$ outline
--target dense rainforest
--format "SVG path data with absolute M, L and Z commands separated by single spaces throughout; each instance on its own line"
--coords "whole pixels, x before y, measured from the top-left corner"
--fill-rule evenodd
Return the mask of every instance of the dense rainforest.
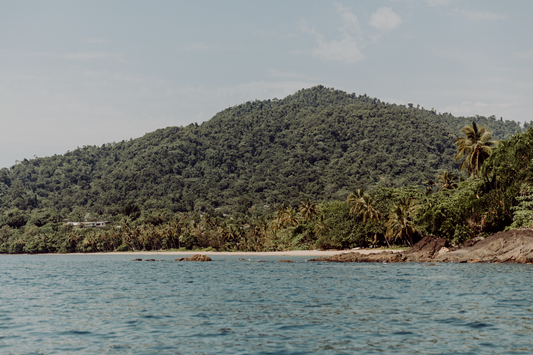
M 161 129 L 136 139 L 98 146 L 85 146 L 61 155 L 25 160 L 8 169 L 0 169 L 0 252 L 80 251 L 210 247 L 231 250 L 282 250 L 286 248 L 339 248 L 385 244 L 390 242 L 409 243 L 421 233 L 439 234 L 459 242 L 492 231 L 502 229 L 513 223 L 512 209 L 529 201 L 522 200 L 524 187 L 508 192 L 509 182 L 501 182 L 495 171 L 483 172 L 483 177 L 466 178 L 454 156 L 457 150 L 455 143 L 465 126 L 475 124 L 489 128 L 493 139 L 514 139 L 529 127 L 494 117 L 459 117 L 418 107 L 384 103 L 377 99 L 318 86 L 300 91 L 283 99 L 248 102 L 223 110 L 205 123 Z M 412 232 L 397 235 L 386 217 L 400 204 L 413 227 Z M 64 221 L 111 220 L 117 224 L 98 230 L 73 228 Z M 369 198 L 377 214 L 364 214 L 360 205 L 363 197 Z M 468 210 L 456 211 L 460 204 L 476 195 L 475 203 L 462 206 Z M 458 225 L 454 217 L 465 223 Z

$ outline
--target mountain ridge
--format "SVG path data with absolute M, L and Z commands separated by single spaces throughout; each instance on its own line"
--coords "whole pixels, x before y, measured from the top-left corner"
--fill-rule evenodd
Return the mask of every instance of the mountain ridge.
M 416 185 L 435 176 L 441 169 L 457 170 L 458 166 L 453 160 L 455 149 L 453 142 L 458 136 L 461 128 L 473 121 L 489 126 L 496 138 L 503 138 L 523 128 L 517 123 L 479 116 L 468 118 L 407 106 L 385 103 L 365 95 L 359 96 L 320 86 L 304 89 L 282 99 L 251 101 L 222 110 L 210 120 L 200 124 L 159 129 L 132 140 L 79 148 L 61 155 L 26 160 L 8 169 L 0 169 L 0 209 L 5 210 L 15 207 L 21 209 L 54 208 L 63 214 L 91 212 L 111 216 L 122 214 L 124 205 L 133 202 L 142 209 L 166 209 L 172 212 L 198 210 L 225 213 L 259 213 L 273 208 L 283 202 L 293 205 L 308 197 L 314 200 L 344 199 L 349 192 L 359 187 Z

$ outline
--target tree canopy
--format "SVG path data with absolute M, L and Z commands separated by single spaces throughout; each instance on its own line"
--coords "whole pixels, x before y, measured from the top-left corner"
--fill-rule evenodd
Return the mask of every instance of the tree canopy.
M 349 94 L 338 90 L 318 86 L 302 90 L 281 100 L 276 99 L 243 103 L 221 111 L 205 123 L 156 130 L 140 138 L 97 146 L 84 146 L 60 155 L 24 160 L 10 168 L 0 170 L 0 210 L 20 209 L 27 210 L 51 208 L 64 217 L 72 219 L 83 217 L 87 212 L 110 217 L 125 213 L 135 220 L 141 211 L 166 209 L 172 212 L 196 211 L 225 214 L 236 213 L 252 215 L 274 210 L 283 202 L 295 207 L 302 201 L 343 200 L 355 188 L 395 187 L 420 184 L 423 180 L 433 179 L 440 170 L 457 171 L 458 166 L 453 159 L 454 149 L 453 142 L 457 137 L 458 129 L 473 121 L 483 125 L 490 123 L 495 137 L 503 138 L 521 129 L 519 123 L 478 116 L 466 118 L 419 108 L 386 103 L 366 95 Z

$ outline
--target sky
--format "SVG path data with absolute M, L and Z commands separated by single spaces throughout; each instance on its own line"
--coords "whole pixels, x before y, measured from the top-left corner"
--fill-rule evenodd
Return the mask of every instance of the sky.
M 78 147 L 130 140 L 160 128 L 205 122 L 221 110 L 247 101 L 282 98 L 301 89 L 321 85 L 398 104 L 414 103 L 426 108 L 461 116 L 484 115 L 522 122 L 533 120 L 533 0 L 496 1 L 426 0 L 316 1 L 312 0 L 138 1 L 101 0 L 81 1 L 20 1 L 0 0 L 0 167 L 9 167 L 24 159 L 62 154 Z

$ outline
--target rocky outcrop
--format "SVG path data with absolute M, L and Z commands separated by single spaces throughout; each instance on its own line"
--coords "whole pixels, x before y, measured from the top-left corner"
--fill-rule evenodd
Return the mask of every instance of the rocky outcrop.
M 308 260 L 311 261 L 338 262 L 402 262 L 406 260 L 401 253 L 397 253 L 389 251 L 384 251 L 379 253 L 367 254 L 362 254 L 357 252 L 353 252 L 334 255 L 329 257 L 319 257 L 314 259 Z
M 360 253 L 354 252 L 336 255 L 329 257 L 319 257 L 308 261 L 341 262 L 454 262 L 458 263 L 489 262 L 512 263 L 533 263 L 533 229 L 524 229 L 498 233 L 481 240 L 468 241 L 461 248 L 449 246 L 446 239 L 428 235 L 406 251 L 401 253 L 385 252 L 364 255 Z
M 414 245 L 402 254 L 406 257 L 406 261 L 418 262 L 422 262 L 429 261 L 436 256 L 443 250 L 449 250 L 448 246 L 448 241 L 443 238 L 438 238 L 432 235 L 427 235 Z
M 477 242 L 470 246 L 466 247 L 437 256 L 434 261 L 447 262 L 488 262 L 511 263 L 533 263 L 533 230 L 529 229 L 523 229 L 521 230 L 513 230 L 506 232 L 500 232 Z
M 283 259 L 282 260 L 278 260 L 278 262 L 293 263 L 295 262 L 291 260 L 287 260 Z
M 212 260 L 209 256 L 205 255 L 196 254 L 186 258 L 180 258 L 174 260 L 176 261 L 212 261 Z

